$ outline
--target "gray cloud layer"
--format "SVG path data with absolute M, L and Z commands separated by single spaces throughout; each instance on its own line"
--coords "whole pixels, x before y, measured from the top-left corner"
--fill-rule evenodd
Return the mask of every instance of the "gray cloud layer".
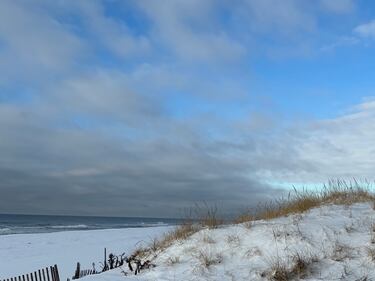
M 347 13 L 352 7 L 352 1 L 321 1 L 311 9 L 310 1 L 288 1 L 278 8 L 273 7 L 280 1 L 241 1 L 230 10 L 247 23 L 244 27 L 233 25 L 230 33 L 217 17 L 215 11 L 227 7 L 226 1 L 176 1 L 168 7 L 154 1 L 138 1 L 131 4 L 146 17 L 151 27 L 145 35 L 136 34 L 126 23 L 107 15 L 101 1 L 51 3 L 42 1 L 1 1 L 0 6 L 0 153 L 0 212 L 115 215 L 124 216 L 177 216 L 180 210 L 201 201 L 221 205 L 226 213 L 281 195 L 283 191 L 273 188 L 272 182 L 321 182 L 332 176 L 371 175 L 372 160 L 362 162 L 363 157 L 373 155 L 370 146 L 373 112 L 372 101 L 365 101 L 355 112 L 339 118 L 285 129 L 277 114 L 270 112 L 266 102 L 258 112 L 245 108 L 246 114 L 240 118 L 225 117 L 223 109 L 232 106 L 234 113 L 245 104 L 259 105 L 255 95 L 247 95 L 247 88 L 235 79 L 238 73 L 229 71 L 240 58 L 261 48 L 254 43 L 252 33 L 271 32 L 284 39 L 315 32 L 317 11 Z M 106 66 L 95 47 L 110 55 L 116 66 Z M 62 19 L 67 15 L 71 18 L 82 17 L 81 26 Z M 207 79 L 203 81 L 200 71 L 207 71 Z M 23 92 L 22 99 L 8 97 Z M 187 107 L 180 100 L 195 101 Z M 204 30 L 197 30 L 197 26 L 205 26 Z M 344 157 L 349 157 L 347 162 L 340 161 Z M 356 168 L 348 163 L 357 163 Z

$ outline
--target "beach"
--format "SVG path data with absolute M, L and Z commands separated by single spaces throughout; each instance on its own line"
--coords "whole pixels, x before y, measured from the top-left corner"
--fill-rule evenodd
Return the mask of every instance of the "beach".
M 0 235 L 0 280 L 32 272 L 39 269 L 52 265 L 57 264 L 59 269 L 61 281 L 73 276 L 77 262 L 81 262 L 81 269 L 91 269 L 94 261 L 97 269 L 101 268 L 99 263 L 104 261 L 104 248 L 107 247 L 107 254 L 112 252 L 116 254 L 121 254 L 125 252 L 128 255 L 139 245 L 149 244 L 152 239 L 161 235 L 173 227 L 170 226 L 162 226 L 158 227 L 146 227 L 98 230 L 70 231 L 47 233 L 22 234 Z

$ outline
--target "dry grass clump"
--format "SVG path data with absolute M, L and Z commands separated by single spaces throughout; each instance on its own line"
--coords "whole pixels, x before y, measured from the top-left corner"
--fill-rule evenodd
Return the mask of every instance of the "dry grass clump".
M 313 262 L 317 261 L 317 258 L 310 255 L 306 255 L 299 253 L 295 253 L 292 257 L 292 265 L 289 267 L 279 259 L 275 260 L 271 265 L 271 269 L 268 275 L 268 279 L 274 281 L 281 281 L 298 280 L 304 278 L 308 275 L 310 266 Z
M 162 251 L 173 244 L 174 242 L 187 239 L 189 237 L 200 229 L 197 225 L 192 223 L 191 221 L 188 221 L 178 226 L 174 229 L 164 234 L 164 236 L 159 239 L 153 239 L 150 244 L 146 247 L 140 247 L 142 246 L 137 247 L 135 251 L 131 255 L 138 258 L 143 258 L 148 257 L 152 254 L 156 255 L 157 253 Z
M 270 277 L 267 279 L 274 281 L 287 281 L 291 279 L 289 270 L 288 269 L 286 264 L 282 263 L 279 261 L 278 261 L 271 265 L 271 274 L 267 277 Z
M 261 250 L 257 247 L 254 247 L 250 249 L 245 252 L 244 257 L 249 258 L 255 256 L 261 256 L 262 254 Z
M 214 229 L 223 224 L 223 220 L 218 216 L 218 208 L 215 206 L 210 206 L 207 204 L 205 202 L 203 206 L 196 204 L 194 209 L 191 209 L 185 222 L 177 227 L 171 231 L 167 232 L 162 238 L 158 239 L 153 239 L 150 244 L 146 247 L 139 247 L 134 251 L 132 255 L 139 258 L 143 258 L 152 254 L 155 256 L 170 246 L 177 241 L 181 241 L 185 240 L 198 231 L 204 228 Z M 207 238 L 209 243 L 213 243 L 216 241 L 211 241 L 212 239 Z M 193 213 L 195 214 L 194 219 L 191 214 Z
M 239 215 L 239 216 L 234 219 L 234 224 L 242 224 L 245 228 L 250 229 L 251 229 L 252 225 L 253 225 L 254 215 L 249 211 L 248 211 L 244 213 Z
M 202 227 L 206 227 L 210 229 L 215 229 L 217 228 L 224 223 L 223 219 L 219 217 L 218 213 L 218 209 L 216 205 L 210 207 L 207 203 L 203 203 L 203 207 L 198 204 L 195 205 L 195 209 L 194 211 L 199 222 Z
M 375 261 L 375 248 L 369 247 L 367 247 L 366 250 L 368 255 L 371 260 L 371 261 Z
M 354 224 L 352 222 L 351 224 L 345 225 L 345 229 L 347 233 L 351 233 L 355 231 L 355 229 L 356 229 Z
M 371 226 L 371 230 L 370 228 L 371 233 L 369 234 L 371 234 L 371 238 L 370 240 L 371 244 L 375 244 L 375 224 L 374 222 Z
M 250 222 L 254 220 L 254 215 L 253 215 L 248 211 L 244 213 L 239 215 L 239 216 L 235 218 L 234 223 L 238 224 L 245 223 L 250 221 Z
M 371 234 L 371 241 L 370 239 L 371 244 L 375 244 L 375 234 L 373 231 Z
M 132 256 L 142 259 L 151 254 L 151 248 L 139 246 L 133 251 Z
M 178 226 L 173 230 L 169 232 L 167 232 L 159 241 L 158 239 L 157 249 L 162 250 L 168 247 L 176 241 L 185 240 L 193 234 L 197 232 L 200 228 L 196 225 L 191 222 L 189 222 Z
M 238 235 L 234 234 L 230 234 L 226 236 L 226 240 L 228 244 L 237 245 L 237 246 L 240 245 L 241 241 L 240 242 L 240 237 Z
M 167 265 L 171 266 L 176 264 L 180 262 L 180 258 L 177 256 L 173 257 L 169 257 L 166 261 Z
M 332 260 L 342 262 L 344 259 L 351 258 L 351 253 L 353 249 L 352 248 L 337 241 L 336 240 L 332 255 Z
M 325 184 L 321 191 L 309 191 L 305 190 L 299 191 L 294 188 L 294 192 L 289 194 L 288 198 L 284 198 L 270 202 L 260 207 L 260 211 L 255 215 L 256 219 L 264 219 L 266 220 L 286 216 L 290 214 L 299 214 L 316 207 L 326 204 L 330 204 L 349 205 L 360 202 L 375 202 L 375 195 L 369 191 L 370 184 L 366 182 L 364 183 L 360 183 L 354 179 L 351 181 L 337 180 L 335 181 L 331 180 L 326 186 Z
M 220 254 L 213 254 L 209 251 L 205 250 L 199 250 L 195 256 L 199 261 L 200 265 L 204 268 L 208 269 L 209 267 L 213 265 L 220 264 L 223 260 L 223 256 Z
M 316 256 L 308 255 L 304 255 L 299 253 L 295 253 L 292 259 L 294 263 L 292 268 L 291 271 L 292 275 L 293 275 L 299 278 L 303 278 L 306 277 L 309 272 L 310 265 L 314 262 L 318 262 L 318 258 Z
M 205 243 L 209 244 L 213 244 L 217 242 L 209 235 L 205 232 L 202 237 L 202 241 Z

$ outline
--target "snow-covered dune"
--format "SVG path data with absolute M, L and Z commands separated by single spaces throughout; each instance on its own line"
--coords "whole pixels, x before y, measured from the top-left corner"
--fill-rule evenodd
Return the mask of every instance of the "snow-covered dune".
M 375 212 L 370 203 L 360 203 L 347 206 L 329 205 L 314 209 L 302 214 L 298 214 L 267 221 L 257 221 L 250 225 L 232 225 L 210 230 L 206 229 L 196 233 L 187 240 L 177 242 L 158 255 L 153 261 L 156 267 L 142 272 L 136 276 L 129 273 L 127 277 L 118 269 L 94 276 L 86 277 L 82 280 L 88 281 L 161 280 L 169 281 L 182 280 L 248 280 L 285 280 L 276 275 L 283 269 L 289 280 L 302 278 L 306 280 L 375 280 L 375 235 L 373 227 L 375 220 Z M 128 267 L 124 266 L 125 272 Z

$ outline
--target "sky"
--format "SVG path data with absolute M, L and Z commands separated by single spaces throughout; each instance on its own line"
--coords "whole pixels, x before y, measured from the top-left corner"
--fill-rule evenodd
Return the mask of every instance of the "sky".
M 375 3 L 370 0 L 237 0 L 175 0 L 171 1 L 151 0 L 89 0 L 72 1 L 22 0 L 1 0 L 0 5 L 0 213 L 175 217 L 182 211 L 200 202 L 217 205 L 223 212 L 232 213 L 282 195 L 294 186 L 317 186 L 333 178 L 352 178 L 373 180 L 375 131 Z

